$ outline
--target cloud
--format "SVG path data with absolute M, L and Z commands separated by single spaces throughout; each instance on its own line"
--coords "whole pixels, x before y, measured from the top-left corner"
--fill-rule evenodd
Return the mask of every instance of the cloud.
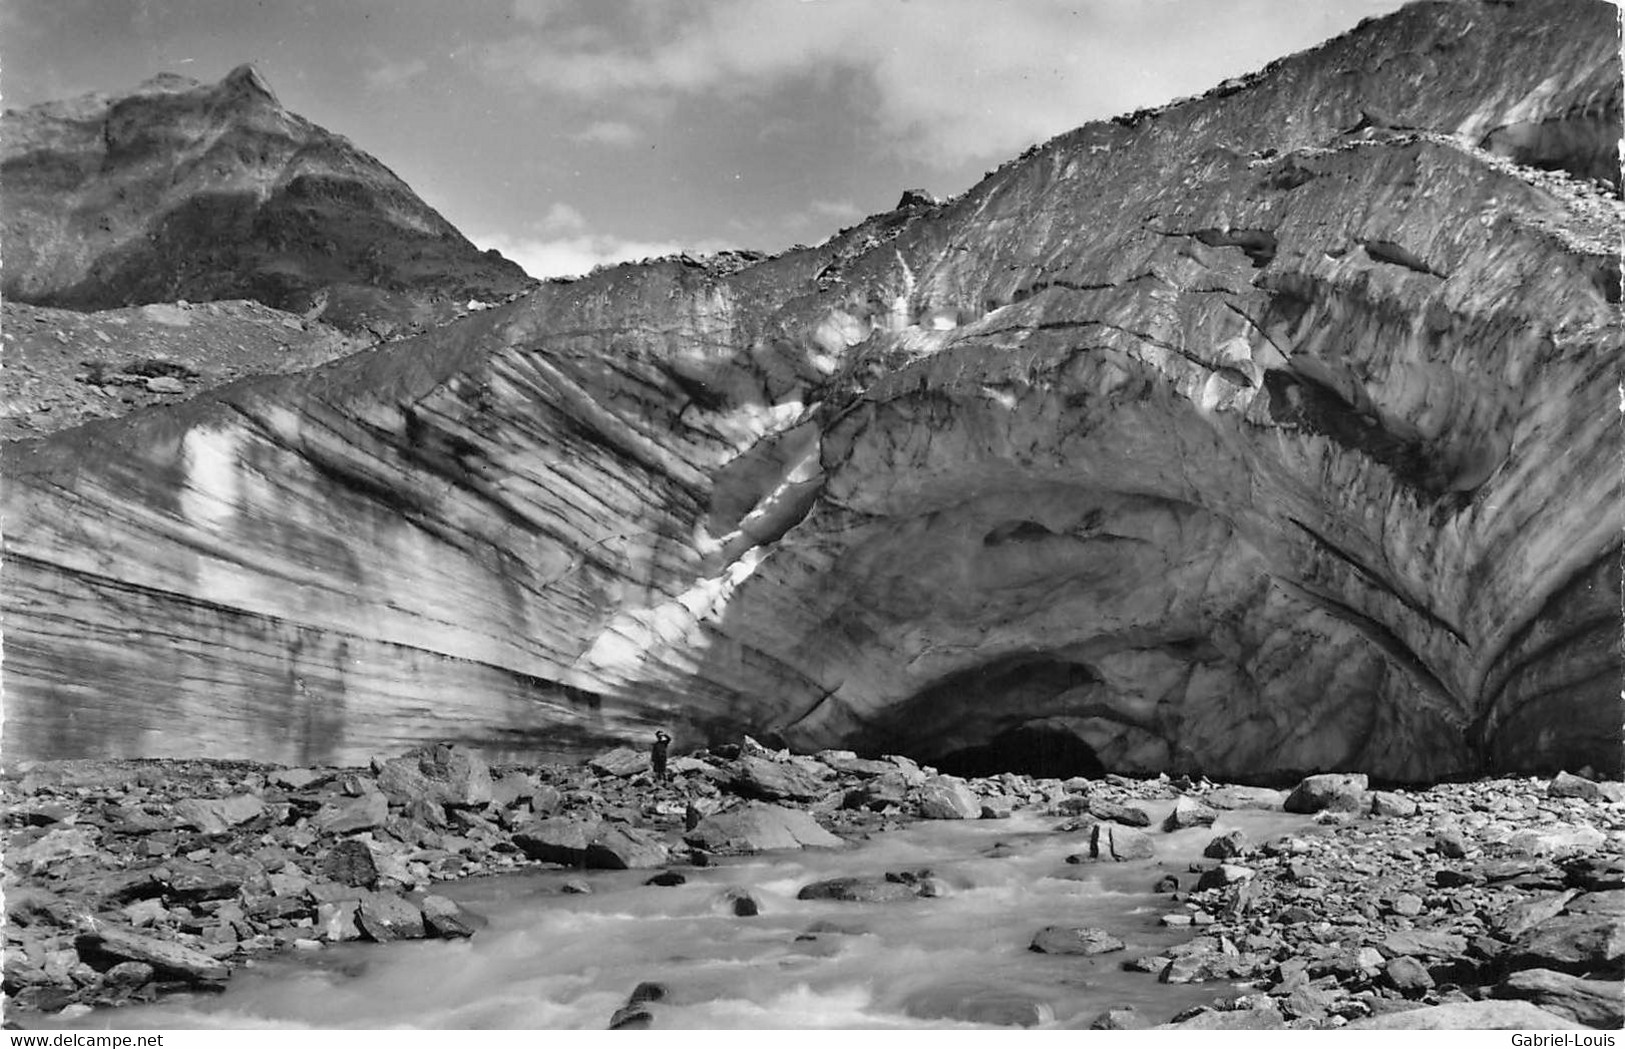
M 808 209 L 818 217 L 840 221 L 848 221 L 865 217 L 864 211 L 850 200 L 829 201 L 815 199 L 808 204 Z M 803 0 L 804 3 L 812 0 Z
M 536 224 L 537 231 L 546 234 L 571 234 L 585 232 L 589 225 L 585 217 L 579 210 L 564 202 L 555 202 Z
M 571 140 L 618 147 L 629 146 L 642 136 L 636 127 L 626 122 L 609 120 L 594 121 L 581 131 L 571 136 Z
M 428 72 L 428 65 L 422 58 L 398 62 L 383 60 L 362 75 L 367 90 L 387 92 L 399 89 L 416 77 Z
M 1203 0 L 1199 3 L 1135 0 L 888 0 L 831 0 L 792 4 L 739 0 L 686 3 L 625 0 L 571 6 L 522 0 L 523 15 L 537 31 L 518 34 L 487 54 L 492 71 L 525 78 L 535 89 L 560 96 L 610 104 L 637 96 L 668 95 L 729 100 L 859 80 L 873 94 L 873 106 L 852 119 L 866 121 L 875 144 L 946 167 L 980 158 L 1001 157 L 1085 122 L 1203 90 L 1220 80 L 1258 67 L 1280 53 L 1312 45 L 1359 19 L 1400 7 L 1400 0 L 1332 0 L 1307 6 L 1295 0 Z
M 587 229 L 585 225 L 548 232 L 548 218 L 544 218 L 534 234 L 509 235 L 498 233 L 470 236 L 481 249 L 495 248 L 505 257 L 517 263 L 532 277 L 542 279 L 585 275 L 597 267 L 687 252 L 698 255 L 712 254 L 734 245 L 709 238 L 689 242 L 624 238 Z M 580 216 L 567 205 L 555 204 L 548 217 L 561 208 Z

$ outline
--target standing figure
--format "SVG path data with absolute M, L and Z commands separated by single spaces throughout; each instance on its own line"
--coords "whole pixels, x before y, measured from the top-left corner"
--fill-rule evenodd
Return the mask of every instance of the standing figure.
M 671 737 L 662 730 L 657 730 L 656 738 L 651 751 L 651 759 L 653 774 L 656 779 L 663 781 L 667 778 L 667 754 Z

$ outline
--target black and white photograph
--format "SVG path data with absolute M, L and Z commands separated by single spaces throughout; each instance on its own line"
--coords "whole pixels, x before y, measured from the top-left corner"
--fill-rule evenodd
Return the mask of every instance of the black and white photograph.
M 458 1030 L 534 1048 L 536 1032 L 713 1032 L 721 1047 L 752 1031 L 848 1031 L 925 1046 L 1066 1030 L 1137 1046 L 1323 1037 L 1363 1046 L 1475 1030 L 1479 1046 L 1611 1047 L 1625 1023 L 1625 366 L 1621 6 L 1595 0 L 0 0 L 0 951 L 6 1047 L 336 1046 L 376 1031 L 411 1049 Z

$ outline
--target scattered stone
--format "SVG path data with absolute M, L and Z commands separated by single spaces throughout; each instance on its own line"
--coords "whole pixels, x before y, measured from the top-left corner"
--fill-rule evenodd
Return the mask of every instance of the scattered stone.
M 1356 813 L 1367 811 L 1366 794 L 1369 778 L 1363 773 L 1345 774 L 1334 773 L 1309 776 L 1302 780 L 1282 804 L 1286 812 L 1312 814 L 1327 810 Z
M 1034 937 L 1028 949 L 1039 953 L 1073 955 L 1095 955 L 1123 950 L 1126 946 L 1123 941 L 1102 930 L 1086 927 L 1056 925 L 1043 928 Z

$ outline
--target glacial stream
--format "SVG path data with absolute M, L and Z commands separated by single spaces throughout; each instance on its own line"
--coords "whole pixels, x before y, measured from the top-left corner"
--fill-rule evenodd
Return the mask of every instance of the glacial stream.
M 238 970 L 225 993 L 171 998 L 149 1005 L 98 1011 L 65 1025 L 84 1028 L 354 1028 L 603 1029 L 639 983 L 657 981 L 667 994 L 646 1007 L 657 1029 L 909 1028 L 1002 1025 L 1085 1027 L 1106 1008 L 1132 1005 L 1152 1024 L 1234 990 L 1227 984 L 1165 985 L 1149 974 L 1122 971 L 1123 962 L 1190 937 L 1192 930 L 1161 927 L 1158 916 L 1184 907 L 1150 891 L 1162 874 L 1174 874 L 1185 889 L 1196 881 L 1188 869 L 1214 835 L 1240 827 L 1258 844 L 1284 833 L 1313 829 L 1309 818 L 1277 812 L 1223 812 L 1216 826 L 1166 833 L 1152 828 L 1159 856 L 1139 862 L 1068 864 L 1065 857 L 1087 847 L 1084 835 L 1055 833 L 1059 818 L 1022 814 L 1006 821 L 920 822 L 840 850 L 810 850 L 722 860 L 707 868 L 674 867 L 688 879 L 675 887 L 645 885 L 655 871 L 525 873 L 448 884 L 437 889 L 490 921 L 472 940 L 347 944 L 275 956 Z M 875 903 L 797 900 L 801 887 L 817 880 L 930 868 L 947 889 L 944 896 Z M 1047 925 L 1097 926 L 1127 941 L 1127 950 L 1090 957 L 1041 954 L 1028 949 L 1035 933 Z M 761 906 L 756 916 L 737 917 L 723 896 L 728 887 L 746 888 Z M 586 876 L 592 894 L 563 894 L 564 882 Z M 1144 805 L 1159 820 L 1171 806 L 1165 802 Z

